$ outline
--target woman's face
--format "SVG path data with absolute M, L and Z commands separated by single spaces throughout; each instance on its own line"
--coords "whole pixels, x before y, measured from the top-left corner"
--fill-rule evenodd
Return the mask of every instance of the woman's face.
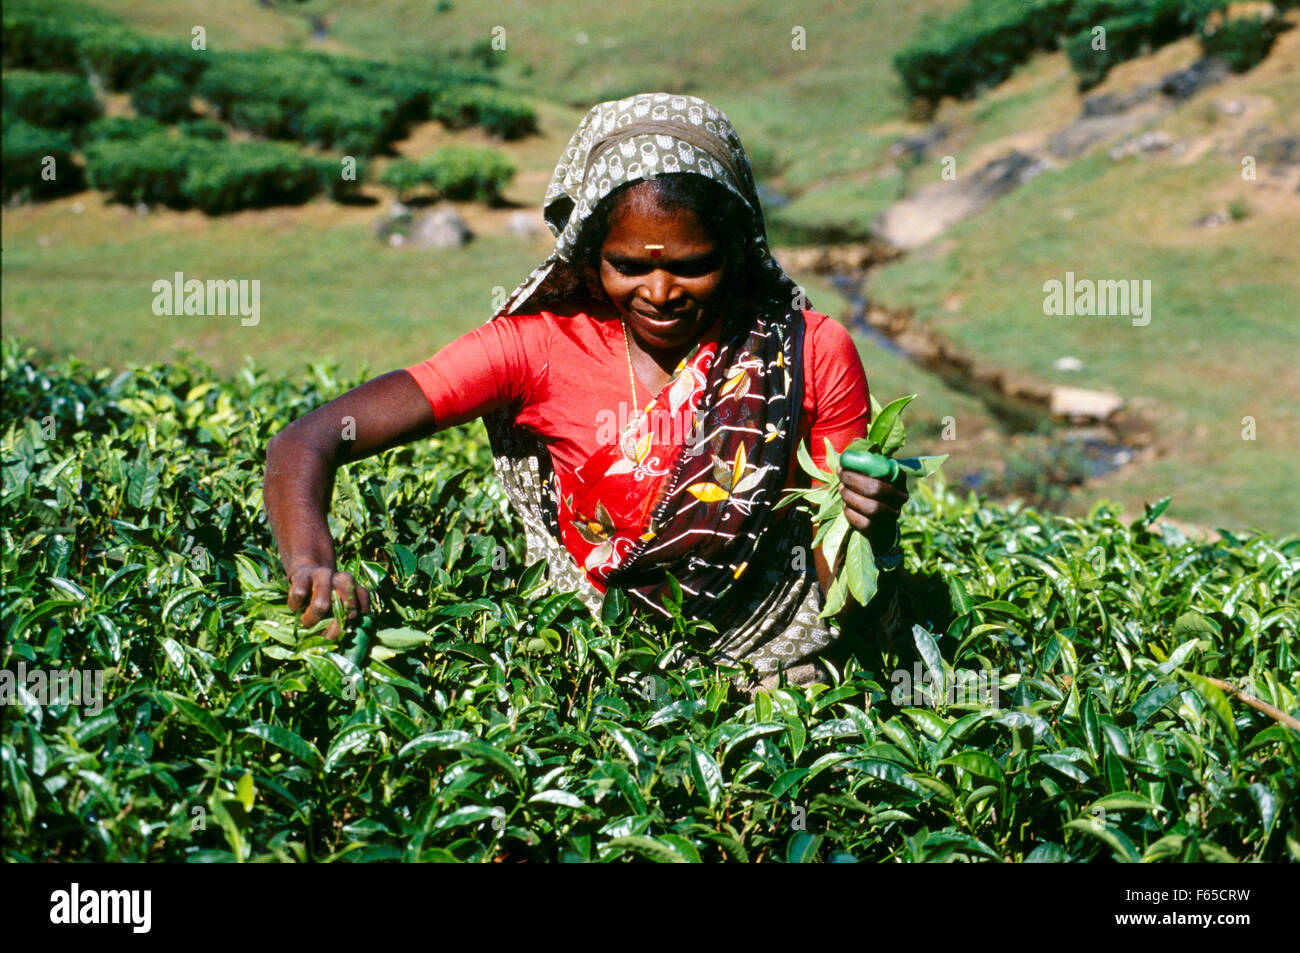
M 599 274 L 605 292 L 624 317 L 643 350 L 675 352 L 688 349 L 716 318 L 723 298 L 719 293 L 724 281 L 724 255 L 690 210 L 661 207 L 651 186 L 641 182 L 627 190 L 611 216 L 609 232 L 601 248 Z

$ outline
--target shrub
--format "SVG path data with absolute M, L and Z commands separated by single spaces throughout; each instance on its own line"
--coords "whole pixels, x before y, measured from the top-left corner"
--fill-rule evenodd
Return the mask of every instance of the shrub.
M 387 143 L 398 136 L 399 125 L 393 101 L 386 99 L 361 95 L 355 95 L 338 101 L 328 100 L 311 104 L 290 123 L 290 134 L 295 140 L 366 157 L 382 150 Z
M 228 54 L 216 61 L 199 82 L 198 92 L 234 126 L 268 138 L 286 138 L 361 155 L 376 153 L 400 133 L 402 107 L 398 100 L 372 93 L 336 72 L 319 56 Z
M 3 107 L 13 115 L 40 126 L 57 129 L 78 129 L 99 116 L 101 110 L 93 91 L 83 77 L 67 73 L 14 70 L 3 73 Z
M 169 74 L 157 73 L 134 88 L 131 97 L 132 105 L 140 115 L 155 118 L 166 123 L 174 123 L 191 115 L 190 101 L 192 94 L 192 88 Z
M 213 120 L 203 118 L 183 121 L 176 126 L 182 135 L 193 138 L 217 141 L 228 139 L 227 129 L 220 123 Z
M 80 32 L 90 27 L 116 24 L 114 18 L 94 8 L 61 0 L 8 0 L 3 5 L 3 63 L 6 68 L 20 67 L 75 72 L 83 68 L 78 46 Z
M 1211 32 L 1202 32 L 1200 39 L 1203 50 L 1207 56 L 1216 56 L 1223 60 L 1233 72 L 1244 72 L 1254 67 L 1267 56 L 1280 32 L 1288 26 L 1279 18 L 1244 17 L 1227 20 Z
M 76 32 L 79 55 L 85 69 L 98 74 L 107 86 L 114 89 L 131 89 L 159 74 L 167 75 L 190 87 L 208 66 L 207 55 L 193 51 L 187 42 L 144 36 L 120 25 L 87 25 Z
M 136 141 L 143 138 L 164 133 L 166 128 L 155 119 L 148 117 L 125 117 L 119 116 L 98 119 L 87 127 L 85 136 L 88 141 Z
M 432 174 L 419 160 L 397 159 L 388 164 L 379 177 L 379 183 L 395 191 L 403 201 L 423 187 L 431 185 Z
M 176 204 L 179 200 L 191 153 L 184 140 L 178 140 L 162 133 L 131 141 L 102 141 L 91 143 L 86 150 L 88 180 L 93 188 L 109 193 L 113 198 L 127 203 Z
M 1113 18 L 1098 25 L 1105 30 L 1105 49 L 1093 49 L 1094 34 L 1091 28 L 1076 34 L 1067 44 L 1066 51 L 1072 67 L 1078 78 L 1079 89 L 1088 89 L 1100 83 L 1114 66 L 1137 56 L 1150 42 L 1151 21 L 1145 13 L 1135 15 Z
M 506 139 L 518 138 L 536 131 L 536 115 L 532 107 L 517 97 L 493 87 L 481 86 L 455 86 L 443 90 L 432 105 L 430 114 L 448 128 L 457 129 L 480 125 L 499 138 Z
M 6 113 L 3 118 L 2 167 L 0 174 L 4 201 L 14 197 L 48 198 L 80 189 L 83 178 L 82 170 L 74 164 L 72 143 L 65 133 L 36 126 Z M 52 173 L 53 179 L 45 178 Z
M 179 208 L 195 208 L 209 214 L 220 214 L 242 209 L 303 202 L 325 189 L 340 197 L 357 184 L 338 177 L 338 161 L 306 156 L 287 143 L 237 143 L 163 134 L 131 142 L 103 142 L 92 144 L 87 153 L 91 185 L 122 201 L 164 204 Z
M 219 214 L 246 208 L 302 203 L 320 191 L 323 185 L 320 168 L 292 146 L 284 143 L 213 143 L 191 140 L 202 148 L 192 149 L 188 172 L 182 184 L 180 194 L 185 202 L 209 214 Z
M 386 168 L 380 178 L 380 183 L 397 191 L 401 197 L 406 197 L 426 185 L 439 197 L 465 200 L 470 199 L 491 203 L 499 201 L 501 192 L 513 176 L 515 169 L 509 159 L 495 150 L 470 147 L 450 146 L 437 150 L 421 160 L 396 160 Z
M 1045 3 L 1026 4 L 1018 0 L 973 0 L 944 19 L 927 18 L 917 38 L 894 57 L 894 65 L 910 95 L 931 101 L 947 95 L 965 98 L 1008 77 L 1016 66 L 1038 50 L 1054 48 L 1059 34 L 1065 29 L 1071 5 L 1067 0 L 1049 0 Z

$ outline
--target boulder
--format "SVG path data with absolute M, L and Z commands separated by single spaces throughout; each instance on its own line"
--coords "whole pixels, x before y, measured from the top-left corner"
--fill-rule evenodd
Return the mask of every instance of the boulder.
M 473 234 L 458 211 L 451 205 L 440 205 L 415 220 L 408 237 L 408 243 L 418 247 L 444 248 L 459 247 L 473 239 Z
M 1094 422 L 1104 422 L 1124 405 L 1123 398 L 1111 393 L 1066 386 L 1054 386 L 1050 393 L 1050 411 L 1052 415 L 1073 421 Z

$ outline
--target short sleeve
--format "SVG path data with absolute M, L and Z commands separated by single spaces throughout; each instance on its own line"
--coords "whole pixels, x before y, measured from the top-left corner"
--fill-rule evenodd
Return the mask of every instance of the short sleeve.
M 847 329 L 833 319 L 823 318 L 810 335 L 814 401 L 813 416 L 810 432 L 810 449 L 814 462 L 825 470 L 825 442 L 828 438 L 837 451 L 856 439 L 867 434 L 870 416 L 868 384 L 865 371 L 856 346 Z
M 547 313 L 531 315 L 506 315 L 493 320 L 455 339 L 424 362 L 404 368 L 414 379 L 429 402 L 439 429 L 465 423 L 501 407 L 525 404 L 539 386 L 547 371 L 553 325 Z

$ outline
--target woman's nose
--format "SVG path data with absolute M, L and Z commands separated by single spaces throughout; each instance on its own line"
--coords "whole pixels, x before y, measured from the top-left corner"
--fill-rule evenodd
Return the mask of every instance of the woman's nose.
M 661 310 L 672 300 L 681 296 L 674 293 L 677 289 L 670 274 L 662 269 L 653 272 L 647 276 L 644 293 L 646 300 L 656 308 Z

